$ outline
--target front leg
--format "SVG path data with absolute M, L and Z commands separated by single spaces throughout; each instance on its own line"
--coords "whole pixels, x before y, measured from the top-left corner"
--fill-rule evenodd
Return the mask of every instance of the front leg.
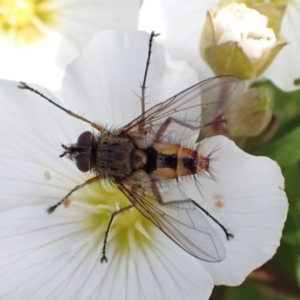
M 49 214 L 54 212 L 56 208 L 67 201 L 69 196 L 74 192 L 79 189 L 82 188 L 87 185 L 91 184 L 100 180 L 103 179 L 103 175 L 98 175 L 88 180 L 83 183 L 76 186 L 61 200 L 54 205 L 49 207 L 47 210 L 47 211 Z

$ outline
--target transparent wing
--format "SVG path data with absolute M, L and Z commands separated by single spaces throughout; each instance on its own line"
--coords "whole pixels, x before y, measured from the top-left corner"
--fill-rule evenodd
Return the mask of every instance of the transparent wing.
M 183 193 L 178 191 L 179 199 L 167 200 L 168 203 L 160 204 L 157 198 L 154 194 L 152 188 L 142 188 L 131 184 L 133 183 L 125 180 L 117 185 L 120 189 L 140 212 L 163 232 L 180 247 L 193 256 L 199 259 L 210 262 L 218 262 L 223 260 L 226 255 L 226 251 L 222 241 L 211 225 L 208 221 L 206 216 L 199 210 L 192 200 L 187 198 L 183 200 Z M 155 185 L 157 191 L 160 189 L 159 185 Z
M 184 124 L 174 123 L 166 130 L 165 135 L 171 135 L 176 132 L 178 134 L 178 127 L 186 127 L 182 135 L 189 136 L 199 131 L 200 128 L 213 121 L 227 109 L 232 103 L 244 91 L 244 82 L 239 78 L 232 76 L 218 76 L 201 82 L 194 85 L 165 101 L 156 105 L 145 112 L 145 114 L 138 117 L 123 128 L 130 136 L 132 132 L 141 131 L 142 127 L 144 132 L 156 132 L 169 117 L 175 118 L 185 123 Z

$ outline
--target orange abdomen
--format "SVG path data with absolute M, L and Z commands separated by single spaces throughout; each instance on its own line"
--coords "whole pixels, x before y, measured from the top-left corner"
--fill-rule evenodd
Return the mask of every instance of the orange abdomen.
M 158 143 L 154 143 L 152 147 L 146 150 L 146 152 L 148 159 L 145 169 L 150 175 L 153 180 L 158 180 L 173 179 L 189 175 L 193 175 L 197 173 L 202 172 L 208 169 L 209 165 L 209 158 L 203 156 L 195 150 L 183 147 L 178 144 L 160 143 L 156 142 Z

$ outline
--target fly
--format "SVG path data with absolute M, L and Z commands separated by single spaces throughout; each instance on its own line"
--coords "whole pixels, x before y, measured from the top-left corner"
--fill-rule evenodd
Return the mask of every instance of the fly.
M 62 145 L 64 150 L 60 157 L 67 156 L 76 163 L 77 168 L 82 172 L 91 171 L 95 176 L 73 188 L 65 197 L 54 205 L 48 208 L 48 213 L 53 213 L 61 204 L 68 206 L 72 194 L 77 190 L 93 183 L 104 180 L 115 184 L 129 200 L 131 204 L 112 213 L 104 237 L 102 252 L 101 263 L 107 262 L 106 251 L 107 240 L 113 219 L 119 214 L 134 207 L 179 246 L 191 255 L 199 259 L 210 262 L 219 262 L 225 258 L 226 252 L 223 242 L 207 219 L 212 219 L 223 231 L 228 241 L 234 235 L 207 211 L 191 198 L 180 188 L 179 179 L 183 177 L 201 175 L 209 172 L 211 156 L 202 155 L 198 145 L 195 149 L 184 146 L 184 142 L 204 127 L 217 122 L 225 122 L 218 118 L 242 92 L 245 84 L 238 78 L 233 76 L 220 76 L 208 79 L 192 86 L 163 102 L 145 110 L 145 100 L 146 82 L 152 48 L 153 38 L 158 35 L 152 32 L 149 41 L 148 54 L 141 92 L 141 102 L 142 114 L 125 126 L 119 129 L 111 131 L 61 106 L 21 81 L 19 88 L 32 91 L 73 117 L 90 124 L 97 132 L 86 131 L 80 134 L 76 142 L 68 146 Z

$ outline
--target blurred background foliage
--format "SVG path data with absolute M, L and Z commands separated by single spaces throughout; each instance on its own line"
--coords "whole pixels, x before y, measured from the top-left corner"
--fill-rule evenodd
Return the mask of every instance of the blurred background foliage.
M 289 210 L 287 220 L 284 228 L 280 246 L 274 257 L 264 265 L 250 274 L 243 284 L 237 287 L 229 287 L 221 286 L 214 289 L 210 299 L 215 300 L 235 300 L 239 299 L 248 300 L 296 300 L 300 299 L 300 89 L 292 92 L 284 92 L 276 87 L 271 81 L 266 80 L 253 83 L 251 87 L 261 87 L 266 89 L 268 93 L 273 114 L 272 119 L 269 124 L 259 136 L 253 138 L 245 137 L 235 139 L 237 144 L 247 152 L 256 155 L 268 156 L 277 162 L 280 166 L 285 179 L 286 191 L 289 203 Z

